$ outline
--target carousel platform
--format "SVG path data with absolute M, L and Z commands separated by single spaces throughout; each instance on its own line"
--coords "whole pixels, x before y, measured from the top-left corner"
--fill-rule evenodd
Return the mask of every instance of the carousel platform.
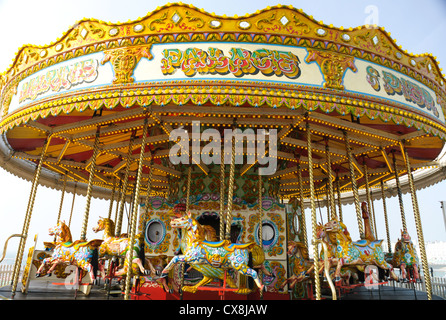
M 24 294 L 18 289 L 13 300 L 80 300 L 84 301 L 91 300 L 109 300 L 116 301 L 123 300 L 123 296 L 118 288 L 114 287 L 108 292 L 104 284 L 92 286 L 88 295 L 79 290 L 76 292 L 75 288 L 68 289 L 60 285 L 55 285 L 49 282 L 46 283 L 39 282 L 29 285 L 28 293 Z M 426 292 L 412 289 L 401 288 L 389 286 L 377 286 L 372 289 L 369 287 L 359 286 L 344 294 L 337 299 L 346 301 L 355 300 L 398 300 L 402 301 L 407 300 L 428 300 Z M 11 286 L 0 287 L 0 300 L 11 300 Z M 431 300 L 444 300 L 443 298 L 433 295 Z M 323 295 L 323 300 L 331 300 L 331 295 Z M 184 301 L 190 301 L 189 297 L 185 297 Z
M 371 288 L 370 287 L 360 286 L 355 288 L 349 292 L 343 295 L 338 299 L 345 300 L 428 300 L 426 292 L 420 291 L 419 290 L 402 288 L 390 286 L 380 286 L 382 285 Z M 445 300 L 438 296 L 433 295 L 431 300 Z
M 81 291 L 74 288 L 67 288 L 62 285 L 56 285 L 49 282 L 38 282 L 29 284 L 28 292 L 24 295 L 19 289 L 12 300 L 123 300 L 123 296 L 118 288 L 113 287 L 109 292 L 103 283 L 98 285 L 92 286 L 88 295 Z M 11 285 L 0 287 L 0 300 L 11 300 Z

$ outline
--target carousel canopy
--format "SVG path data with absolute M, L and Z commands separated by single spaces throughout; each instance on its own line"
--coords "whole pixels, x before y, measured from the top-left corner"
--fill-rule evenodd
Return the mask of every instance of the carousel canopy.
M 408 55 L 381 27 L 371 26 L 344 29 L 325 25 L 293 7 L 277 6 L 240 17 L 218 16 L 185 4 L 168 4 L 135 21 L 117 24 L 90 19 L 82 20 L 49 46 L 23 46 L 8 70 L 0 74 L 0 134 L 1 166 L 16 175 L 31 180 L 46 140 L 48 144 L 44 157 L 40 183 L 53 188 L 62 188 L 63 175 L 67 177 L 67 190 L 85 193 L 91 173 L 94 197 L 109 198 L 111 189 L 128 177 L 129 181 L 136 181 L 144 121 L 149 125 L 147 144 L 144 149 L 143 186 L 152 170 L 152 194 L 171 194 L 172 183 L 183 178 L 189 163 L 172 163 L 171 151 L 179 144 L 180 130 L 186 131 L 186 159 L 193 164 L 194 174 L 211 175 L 220 170 L 219 161 L 205 161 L 202 156 L 205 150 L 211 155 L 218 155 L 219 150 L 209 148 L 209 139 L 204 132 L 223 135 L 225 130 L 238 128 L 243 134 L 251 129 L 252 149 L 248 140 L 240 152 L 246 157 L 236 167 L 237 177 L 255 173 L 261 168 L 275 164 L 266 177 L 274 185 L 275 195 L 286 199 L 299 194 L 299 171 L 304 193 L 308 198 L 309 164 L 307 129 L 311 132 L 311 162 L 316 193 L 326 194 L 327 180 L 338 181 L 341 192 L 348 194 L 352 187 L 351 173 L 360 189 L 368 183 L 372 186 L 394 179 L 396 171 L 405 181 L 405 147 L 412 169 L 439 168 L 438 160 L 446 135 L 444 111 L 446 107 L 446 84 L 437 62 L 430 54 Z M 415 182 L 423 188 L 425 177 L 431 182 L 443 178 L 442 170 L 434 169 Z M 259 153 L 259 140 L 267 143 L 266 147 Z

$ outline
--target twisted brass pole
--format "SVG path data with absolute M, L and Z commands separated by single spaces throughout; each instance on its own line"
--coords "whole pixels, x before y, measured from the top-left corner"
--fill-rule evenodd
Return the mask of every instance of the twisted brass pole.
M 108 219 L 111 219 L 111 217 L 113 206 L 114 199 L 115 195 L 116 183 L 116 178 L 114 175 L 113 180 L 113 185 L 111 193 L 111 197 L 110 204 L 109 208 Z
M 328 138 L 326 141 L 326 153 L 327 165 L 328 185 L 328 193 L 329 197 L 328 198 L 330 210 L 330 219 L 332 220 L 336 218 L 336 210 L 334 198 L 333 181 L 332 169 L 331 164 L 331 156 L 328 143 Z
M 308 244 L 306 222 L 304 207 L 303 192 L 304 192 L 303 188 L 302 177 L 302 170 L 299 162 L 298 167 L 298 175 L 299 195 L 299 203 L 301 211 L 302 226 L 303 236 L 303 240 L 306 248 L 308 249 Z
M 418 203 L 412 173 L 411 167 L 409 161 L 409 157 L 406 146 L 403 144 L 402 149 L 404 155 L 409 184 L 412 202 L 415 221 L 416 225 L 418 240 L 422 263 L 427 296 L 428 300 L 432 300 L 432 287 L 430 275 L 428 265 L 426 252 L 423 233 Z
M 390 236 L 388 220 L 386 204 L 385 197 L 384 188 L 384 184 L 382 178 L 380 182 L 381 187 L 381 191 L 383 203 L 383 207 L 385 223 L 386 233 L 387 238 L 388 252 L 391 253 L 392 251 L 391 247 Z
M 57 220 L 58 223 L 60 220 L 63 204 L 66 187 L 67 181 L 67 175 L 65 170 L 63 186 L 62 191 L 61 198 L 60 202 L 58 215 Z
M 374 226 L 377 224 L 374 224 L 374 216 L 372 210 L 372 202 L 369 185 L 368 174 L 368 168 L 364 161 L 363 169 L 364 169 L 365 186 L 366 190 L 366 195 L 369 212 L 370 218 L 372 223 L 370 224 L 372 233 L 375 237 L 376 239 L 377 237 L 377 233 Z
M 399 202 L 401 217 L 402 222 L 403 230 L 407 230 L 405 214 L 403 202 L 403 198 L 400 184 L 398 170 L 396 164 L 395 153 L 393 153 L 393 164 L 394 168 L 395 178 L 397 189 L 397 191 Z
M 70 229 L 71 225 L 71 221 L 74 208 L 76 192 L 77 186 L 77 182 L 75 182 L 74 186 L 72 202 L 71 207 L 69 221 L 68 226 Z
M 258 206 L 259 228 L 259 234 L 258 232 L 259 240 L 260 244 L 263 250 L 263 226 L 262 224 L 263 220 L 263 216 L 262 197 L 262 179 L 259 170 L 258 181 Z
M 32 214 L 39 180 L 43 163 L 44 158 L 48 148 L 52 135 L 50 134 L 45 141 L 42 149 L 38 164 L 36 168 L 35 175 L 33 181 L 31 190 L 27 209 L 21 235 L 22 235 L 19 245 L 15 263 L 13 271 L 13 277 L 11 293 L 13 299 L 14 297 L 18 282 L 19 275 L 25 247 L 31 218 Z
M 191 182 L 192 166 L 192 162 L 191 160 L 191 164 L 188 169 L 187 182 L 186 201 L 186 212 L 189 212 L 190 202 L 190 196 Z M 180 298 L 182 301 L 183 297 L 183 290 L 182 290 L 184 283 L 184 282 L 185 262 L 181 262 L 179 268 L 180 266 L 180 275 L 179 273 L 180 279 L 180 286 L 179 284 L 180 290 Z
M 259 212 L 258 210 L 259 218 L 259 243 L 263 251 L 263 211 L 262 190 L 262 176 L 260 175 L 260 171 L 259 169 L 258 180 L 258 198 Z M 260 279 L 263 284 L 263 273 L 261 269 L 258 272 L 259 279 Z M 260 293 L 260 298 L 263 299 L 263 290 L 261 290 Z
M 232 219 L 233 196 L 234 182 L 235 160 L 235 136 L 234 136 L 230 139 L 232 139 L 232 143 L 231 160 L 229 176 L 228 191 L 228 203 L 226 213 L 226 227 L 225 238 L 226 240 L 230 240 L 230 235 Z
M 221 154 L 220 175 L 220 201 L 219 206 L 220 204 L 219 211 L 220 223 L 219 228 L 220 232 L 219 233 L 219 237 L 220 241 L 224 239 L 225 225 L 224 211 L 225 189 L 225 176 L 224 151 L 222 147 Z
M 317 228 L 316 206 L 314 201 L 315 197 L 313 169 L 312 150 L 312 146 L 310 126 L 307 120 L 306 127 L 307 142 L 308 158 L 308 167 L 310 182 L 309 180 L 310 194 L 311 213 L 312 221 L 313 249 L 314 271 L 314 275 L 316 294 L 316 299 L 319 300 L 321 299 L 321 291 L 319 273 L 319 254 L 317 250 L 317 231 L 316 226 Z
M 148 120 L 146 115 L 144 122 L 142 137 L 140 154 L 137 175 L 136 187 L 135 192 L 134 200 L 132 210 L 131 220 L 130 235 L 129 244 L 126 256 L 127 264 L 127 269 L 125 285 L 125 292 L 124 299 L 127 300 L 129 299 L 130 287 L 130 283 L 132 275 L 132 270 L 133 250 L 135 243 L 138 212 L 139 196 L 141 184 L 142 171 L 144 159 L 144 154 L 147 140 Z
M 336 180 L 337 198 L 338 207 L 339 217 L 339 221 L 342 222 L 343 222 L 342 206 L 341 199 L 340 184 L 340 180 L 337 172 Z
M 355 172 L 353 164 L 353 159 L 352 152 L 349 141 L 348 136 L 348 134 L 346 130 L 343 131 L 344 135 L 345 143 L 347 154 L 349 166 L 350 176 L 352 185 L 352 189 L 354 198 L 354 202 L 356 211 L 359 232 L 361 239 L 364 239 L 364 230 L 361 211 L 360 207 L 358 189 L 356 180 L 355 176 Z
M 133 149 L 134 137 L 133 133 L 130 139 L 129 143 L 127 156 L 126 161 L 126 167 L 125 174 L 123 179 L 123 183 L 120 195 L 119 208 L 118 215 L 116 223 L 116 228 L 115 235 L 118 236 L 121 234 L 123 216 L 125 203 L 126 201 L 126 196 L 128 185 L 128 181 L 131 162 L 131 157 Z
M 95 140 L 93 150 L 93 154 L 91 160 L 90 168 L 86 199 L 86 206 L 83 221 L 80 239 L 82 240 L 86 240 L 87 227 L 88 223 L 90 207 L 92 194 L 93 185 L 93 181 L 95 174 L 96 163 L 96 159 L 98 154 L 99 142 L 100 131 L 100 127 L 98 126 L 95 137 Z
M 187 184 L 186 201 L 186 212 L 190 211 L 189 210 L 190 204 L 190 196 L 191 180 L 192 168 L 192 164 L 191 164 L 188 169 Z
M 147 185 L 147 194 L 146 196 L 144 205 L 145 209 L 145 215 L 147 216 L 149 208 L 149 203 L 151 190 L 152 184 L 153 175 L 152 158 L 150 159 L 149 170 L 150 170 Z

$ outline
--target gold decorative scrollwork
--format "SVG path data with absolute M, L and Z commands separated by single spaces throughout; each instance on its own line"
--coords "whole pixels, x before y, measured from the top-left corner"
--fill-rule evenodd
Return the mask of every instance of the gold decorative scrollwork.
M 144 57 L 150 60 L 154 58 L 150 52 L 151 45 L 148 46 L 128 47 L 124 48 L 120 48 L 104 51 L 104 57 L 100 64 L 104 64 L 109 61 L 111 62 L 115 75 L 113 82 L 113 84 L 128 83 L 132 83 L 134 79 L 132 75 L 135 68 L 140 59 Z
M 317 50 L 309 50 L 309 53 L 306 59 L 307 63 L 314 61 L 318 63 L 320 67 L 324 77 L 325 82 L 323 87 L 336 89 L 340 90 L 344 90 L 343 81 L 343 77 L 347 69 L 349 68 L 356 73 L 357 69 L 354 63 L 354 57 L 337 54 L 329 52 L 325 52 Z
M 261 30 L 263 29 L 263 27 L 262 23 L 271 24 L 272 24 L 272 21 L 274 21 L 276 16 L 274 12 L 269 18 L 265 18 L 258 20 L 255 24 L 258 29 Z
M 166 11 L 160 18 L 152 20 L 149 24 L 149 28 L 152 32 L 153 31 L 156 29 L 154 25 L 155 24 L 165 24 L 165 20 L 167 19 L 168 15 L 168 11 Z
M 293 14 L 294 25 L 299 28 L 302 27 L 304 33 L 308 34 L 309 33 L 311 29 L 310 29 L 309 25 L 303 22 L 297 17 L 294 15 Z M 305 26 L 305 30 L 304 28 Z
M 205 24 L 204 20 L 201 18 L 192 16 L 191 12 L 188 9 L 185 13 L 187 18 L 189 22 L 198 22 L 195 27 L 198 28 L 202 28 Z
M 102 38 L 104 37 L 106 33 L 105 30 L 99 27 L 96 24 L 90 23 L 89 22 L 88 27 L 92 33 L 96 35 L 100 38 Z

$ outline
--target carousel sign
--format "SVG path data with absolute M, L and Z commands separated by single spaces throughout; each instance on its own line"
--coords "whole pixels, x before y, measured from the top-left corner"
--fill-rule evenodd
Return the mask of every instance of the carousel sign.
M 211 48 L 204 50 L 197 48 L 188 48 L 184 51 L 177 49 L 166 49 L 162 51 L 164 57 L 161 61 L 161 69 L 164 75 L 175 73 L 176 69 L 181 69 L 186 76 L 191 77 L 197 74 L 216 74 L 225 75 L 230 73 L 237 77 L 241 77 L 248 74 L 254 74 L 261 73 L 266 76 L 276 75 L 277 76 L 285 76 L 290 79 L 295 79 L 299 77 L 301 72 L 299 65 L 299 58 L 291 52 L 264 49 L 260 49 L 252 51 L 241 48 L 231 48 L 229 51 L 229 57 L 224 55 L 223 51 L 217 48 Z
M 23 103 L 27 100 L 33 100 L 37 98 L 37 96 L 41 95 L 49 91 L 54 92 L 58 92 L 62 90 L 68 90 L 79 84 L 86 83 L 90 83 L 96 80 L 98 76 L 98 61 L 94 59 L 87 59 L 85 60 L 81 60 L 71 64 L 58 67 L 59 68 L 52 68 L 29 80 L 24 82 L 21 86 L 19 97 L 19 103 Z

